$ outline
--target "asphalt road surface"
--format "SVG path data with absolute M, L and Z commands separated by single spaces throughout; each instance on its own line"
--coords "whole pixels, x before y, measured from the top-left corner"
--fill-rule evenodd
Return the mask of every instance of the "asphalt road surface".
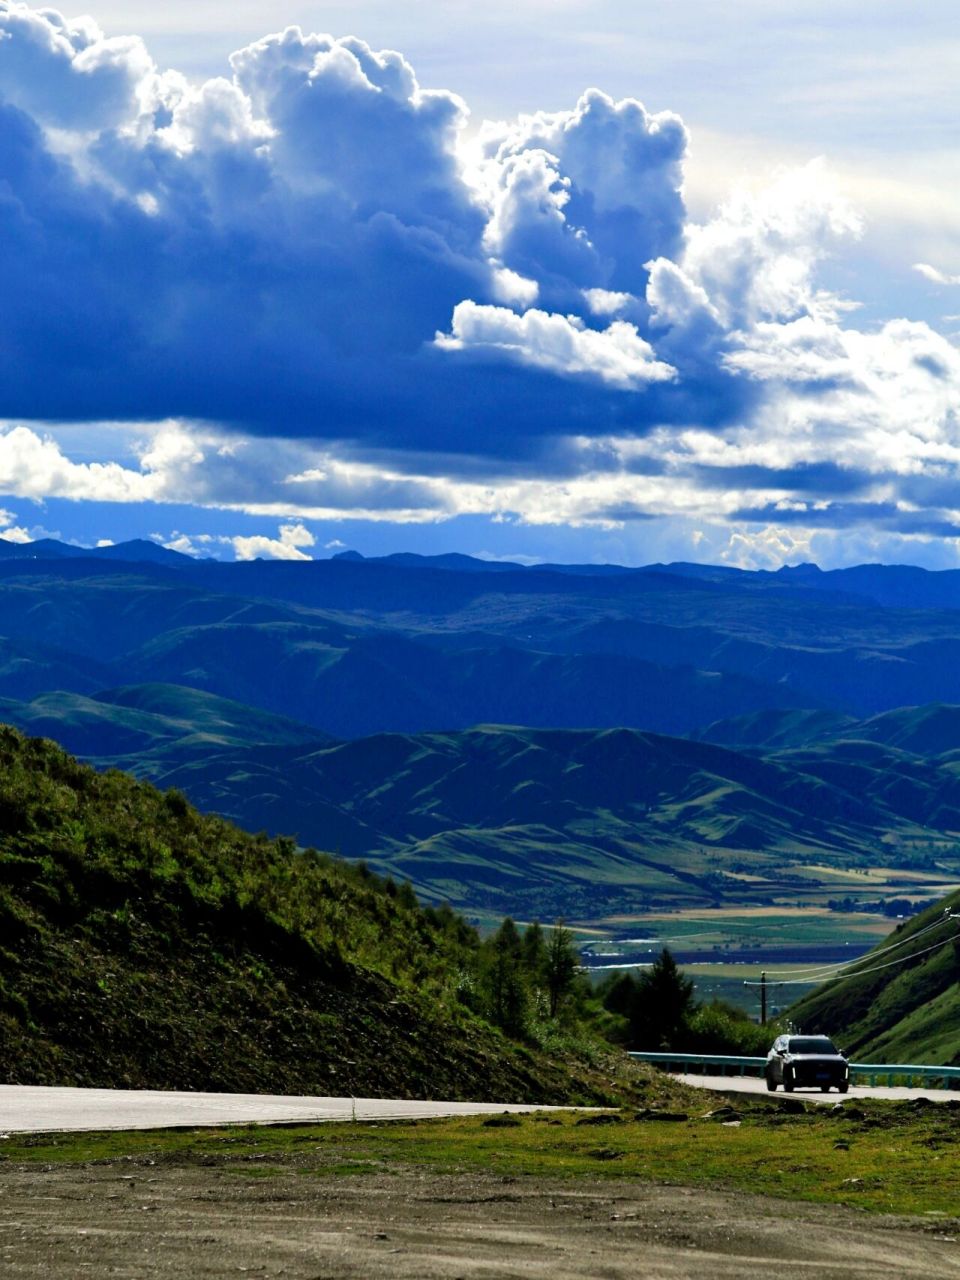
M 840 1095 L 834 1090 L 826 1095 L 818 1090 L 798 1089 L 794 1095 L 811 1101 L 833 1104 L 846 1098 L 908 1100 L 923 1097 L 942 1102 L 960 1098 L 959 1092 L 937 1088 L 878 1087 L 851 1086 L 847 1095 Z M 675 1077 L 688 1085 L 724 1092 L 741 1092 L 768 1095 L 765 1081 L 761 1078 L 730 1076 L 711 1076 L 696 1074 L 679 1074 Z M 777 1089 L 777 1096 L 784 1096 L 782 1089 Z
M 0 1085 L 0 1133 L 23 1132 L 117 1130 L 228 1124 L 431 1118 L 450 1116 L 557 1109 L 530 1105 L 213 1093 L 64 1088 Z M 704 1076 L 691 1074 L 677 1076 L 687 1084 L 714 1091 L 767 1094 L 764 1080 L 747 1077 Z M 845 1097 L 907 1100 L 923 1096 L 939 1102 L 959 1097 L 956 1092 L 946 1090 L 854 1086 Z M 796 1096 L 831 1105 L 840 1100 L 840 1094 L 800 1089 Z
M 430 1118 L 521 1111 L 546 1111 L 560 1108 L 506 1104 L 205 1093 L 67 1088 L 0 1085 L 0 1133 L 20 1132 L 121 1130 L 242 1123 L 261 1123 Z

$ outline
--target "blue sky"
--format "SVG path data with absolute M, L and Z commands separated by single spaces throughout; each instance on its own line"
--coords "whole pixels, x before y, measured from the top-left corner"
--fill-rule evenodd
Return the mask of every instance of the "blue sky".
M 662 7 L 555 0 L 389 4 L 103 4 L 85 20 L 0 0 L 0 497 L 4 536 L 22 540 L 50 533 L 85 543 L 144 535 L 201 555 L 306 557 L 352 546 L 369 554 L 398 549 L 572 560 L 719 560 L 762 567 L 811 558 L 825 565 L 877 559 L 954 566 L 960 546 L 960 205 L 954 81 L 960 21 L 945 5 L 876 4 L 865 27 L 862 4 L 684 2 Z

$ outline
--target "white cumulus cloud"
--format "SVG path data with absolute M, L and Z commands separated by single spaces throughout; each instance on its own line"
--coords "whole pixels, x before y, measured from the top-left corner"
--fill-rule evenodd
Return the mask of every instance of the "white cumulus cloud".
M 311 559 L 304 549 L 315 546 L 315 536 L 300 523 L 280 525 L 277 539 L 272 539 L 262 535 L 236 536 L 230 539 L 238 560 L 253 560 L 259 558 L 286 560 L 307 560 Z
M 915 263 L 912 268 L 930 282 L 938 285 L 953 286 L 960 284 L 960 275 L 946 273 L 931 265 L 924 263 Z
M 521 315 L 503 307 L 483 306 L 467 301 L 455 307 L 451 334 L 437 334 L 436 343 L 443 350 L 479 353 L 513 358 L 522 363 L 563 375 L 592 378 L 621 390 L 634 390 L 648 383 L 672 379 L 676 370 L 656 359 L 652 347 L 639 334 L 634 325 L 620 321 L 613 322 L 604 330 L 589 329 L 575 317 L 547 313 L 538 309 L 530 309 Z

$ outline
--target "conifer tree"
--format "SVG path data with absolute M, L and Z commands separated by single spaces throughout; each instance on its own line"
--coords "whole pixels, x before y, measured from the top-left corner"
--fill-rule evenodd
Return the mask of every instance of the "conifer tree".
M 524 1032 L 527 1009 L 527 993 L 522 964 L 522 941 L 513 919 L 506 917 L 491 941 L 491 953 L 488 973 L 491 1013 L 492 1020 L 510 1035 L 519 1036 Z
M 653 1049 L 681 1049 L 687 1017 L 694 1011 L 694 982 L 682 974 L 669 950 L 665 947 L 651 967 L 643 972 L 637 983 L 636 996 L 631 1018 L 631 1032 L 636 1047 Z
M 573 989 L 579 967 L 579 957 L 575 948 L 572 933 L 565 928 L 562 921 L 557 921 L 546 949 L 545 977 L 549 1001 L 549 1014 L 551 1018 L 556 1017 L 563 1002 Z
M 523 964 L 531 982 L 535 985 L 539 985 L 544 981 L 547 959 L 547 948 L 544 938 L 544 932 L 538 920 L 526 927 L 523 935 L 522 944 Z

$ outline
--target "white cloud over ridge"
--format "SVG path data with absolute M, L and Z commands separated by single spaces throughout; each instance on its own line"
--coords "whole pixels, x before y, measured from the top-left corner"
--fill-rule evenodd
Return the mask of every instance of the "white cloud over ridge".
M 260 535 L 236 536 L 231 539 L 238 560 L 250 560 L 261 558 L 292 560 L 311 560 L 305 549 L 315 546 L 315 537 L 300 523 L 281 525 L 276 540 Z
M 682 197 L 687 132 L 678 116 L 588 89 L 568 111 L 535 113 L 466 133 L 467 105 L 453 92 L 424 90 L 401 54 L 290 27 L 233 54 L 228 75 L 199 84 L 158 69 L 137 37 L 106 38 L 93 22 L 0 0 L 0 417 L 0 493 L 93 502 L 186 502 L 275 516 L 285 524 L 276 538 L 234 539 L 234 554 L 305 558 L 313 538 L 298 520 L 355 518 L 420 523 L 463 515 L 609 528 L 643 519 L 726 522 L 758 556 L 796 555 L 825 529 L 869 528 L 904 538 L 960 539 L 960 352 L 930 325 L 899 318 L 858 328 L 853 304 L 819 284 L 819 266 L 861 230 L 858 214 L 835 195 L 823 165 L 783 174 L 762 192 L 735 192 L 710 220 L 692 223 Z M 112 420 L 135 424 L 117 432 L 128 460 L 73 461 L 68 437 L 38 423 Z M 915 268 L 934 287 L 959 279 L 924 263 Z

